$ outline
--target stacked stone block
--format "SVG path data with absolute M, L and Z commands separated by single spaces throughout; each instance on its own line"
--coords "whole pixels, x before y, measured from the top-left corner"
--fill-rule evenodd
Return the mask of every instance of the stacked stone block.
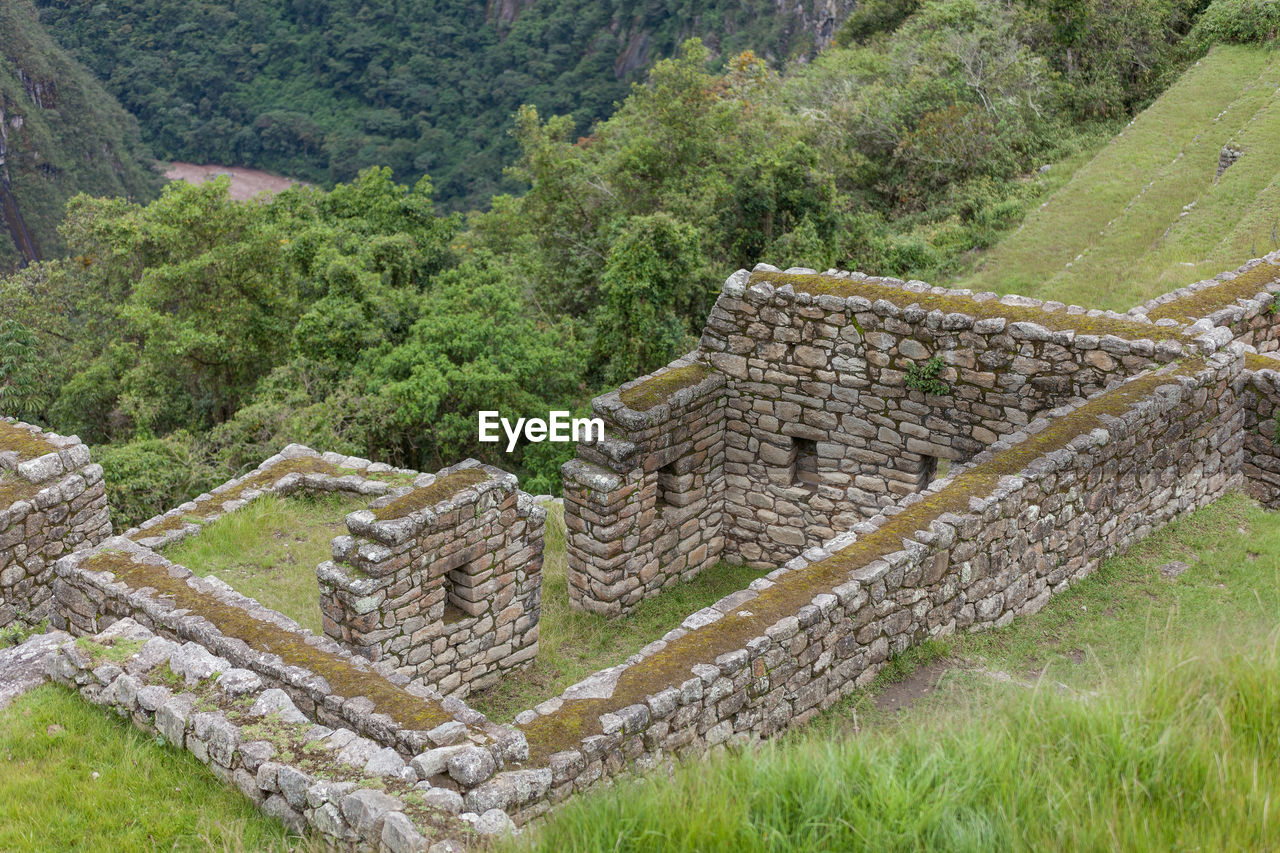
M 1244 452 L 1242 467 L 1248 493 L 1269 509 L 1280 509 L 1280 359 L 1252 356 L 1247 363 L 1242 399 L 1244 415 Z
M 1002 436 L 1022 428 L 1039 413 L 1100 390 L 1110 382 L 1182 355 L 1185 345 L 1165 331 L 1115 315 L 1017 297 L 1000 298 L 844 273 L 820 276 L 759 269 L 753 276 L 741 271 L 728 281 L 712 312 L 701 341 L 705 357 L 727 377 L 726 494 L 726 559 L 766 566 L 781 562 L 920 490 L 934 477 L 939 461 L 963 462 Z M 935 358 L 941 358 L 943 394 L 912 387 L 911 375 Z M 946 310 L 931 306 L 931 297 L 947 297 Z
M 66 437 L 44 432 L 36 427 L 11 420 L 0 420 L 0 628 L 15 622 L 31 626 L 50 616 L 55 561 L 66 553 L 95 545 L 112 532 L 101 466 L 91 463 L 89 449 L 74 436 Z
M 317 567 L 325 633 L 369 660 L 385 662 L 416 683 L 457 697 L 491 686 L 507 673 L 530 663 L 537 654 L 541 603 L 542 560 L 546 511 L 517 488 L 515 476 L 469 459 L 434 476 L 419 477 L 412 491 L 380 499 L 346 518 L 351 535 L 333 540 L 333 560 Z M 414 499 L 468 475 L 472 476 L 428 503 Z
M 687 581 L 717 562 L 724 548 L 723 525 L 724 378 L 694 359 L 688 356 L 594 401 L 595 413 L 606 423 L 605 439 L 580 445 L 578 458 L 563 466 L 566 537 L 570 605 L 614 617 L 628 612 L 643 600 L 680 581 Z
M 98 634 L 63 644 L 48 661 L 50 677 L 78 691 L 91 703 L 110 708 L 174 747 L 188 751 L 224 781 L 236 787 L 260 809 L 298 833 L 308 833 L 325 841 L 333 849 L 356 849 L 405 853 L 425 851 L 433 837 L 453 837 L 455 848 L 477 834 L 509 830 L 511 819 L 499 810 L 482 815 L 465 811 L 464 792 L 491 779 L 500 762 L 483 742 L 474 742 L 460 725 L 437 734 L 442 744 L 407 762 L 395 752 L 346 729 L 319 725 L 302 713 L 279 689 L 266 687 L 255 672 L 237 668 L 194 643 L 181 644 L 158 636 L 130 619 L 122 619 Z

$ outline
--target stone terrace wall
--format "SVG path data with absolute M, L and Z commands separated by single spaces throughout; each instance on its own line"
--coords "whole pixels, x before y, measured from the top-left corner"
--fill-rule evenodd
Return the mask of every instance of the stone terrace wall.
M 615 616 L 632 610 L 640 601 L 717 563 L 723 550 L 724 377 L 688 356 L 593 401 L 595 412 L 606 424 L 605 440 L 579 445 L 579 457 L 563 466 L 566 538 L 570 603 L 577 608 Z
M 458 697 L 494 684 L 505 673 L 528 664 L 537 654 L 541 603 L 542 555 L 546 512 L 517 488 L 515 475 L 469 460 L 417 481 L 413 491 L 380 499 L 346 518 L 351 535 L 333 540 L 334 561 L 321 564 L 318 570 L 325 633 L 370 660 L 387 662 L 415 682 Z
M 1130 314 L 1136 317 L 1145 317 L 1159 324 L 1179 325 L 1188 324 L 1188 334 L 1198 334 L 1220 327 L 1229 330 L 1231 339 L 1252 346 L 1262 353 L 1280 350 L 1280 318 L 1276 310 L 1276 297 L 1280 292 L 1280 251 L 1249 262 L 1236 270 L 1222 273 L 1215 277 L 1163 295 L 1131 310 Z
M 99 634 L 64 643 L 49 661 L 50 677 L 79 691 L 88 701 L 111 709 L 174 746 L 189 751 L 223 781 L 236 787 L 265 813 L 299 833 L 309 832 L 335 849 L 359 848 L 400 853 L 426 850 L 430 837 L 471 838 L 474 830 L 458 817 L 464 801 L 456 789 L 433 783 L 432 777 L 420 778 L 418 769 L 433 770 L 420 761 L 407 765 L 393 750 L 381 749 L 347 729 L 319 726 L 300 713 L 278 689 L 265 687 L 256 673 L 236 668 L 193 643 L 182 645 L 158 636 L 129 619 L 121 619 Z M 481 764 L 493 760 L 483 748 L 467 742 L 464 732 L 455 731 L 454 755 L 474 757 Z M 480 830 L 499 830 L 511 824 L 504 812 L 467 816 Z M 462 776 L 463 762 L 455 762 Z
M 1242 468 L 1248 494 L 1270 509 L 1280 509 L 1280 360 L 1255 355 L 1248 358 L 1242 401 L 1244 417 L 1244 446 Z
M 1184 353 L 1183 337 L 1175 330 L 1086 309 L 1010 296 L 1002 298 L 846 273 L 823 275 L 787 274 L 760 267 L 754 275 L 741 271 L 727 282 L 702 335 L 703 356 L 726 377 L 726 559 L 773 566 L 920 490 L 933 478 L 939 460 L 965 461 L 998 438 L 1022 427 L 1038 413 L 1102 389 L 1109 382 Z M 947 393 L 935 396 L 908 386 L 910 370 L 940 356 Z
M 91 462 L 89 449 L 75 437 L 63 437 L 20 422 L 0 418 L 0 628 L 15 622 L 31 626 L 50 616 L 55 561 L 65 553 L 94 545 L 112 533 L 101 467 Z
M 1239 350 L 1142 375 L 1075 407 L 1062 407 L 978 454 L 969 465 L 780 569 L 701 612 L 621 666 L 600 673 L 516 719 L 530 741 L 533 762 L 550 766 L 554 780 L 547 800 L 553 803 L 626 767 L 650 768 L 668 758 L 753 739 L 806 719 L 873 677 L 889 655 L 929 636 L 999 626 L 1042 607 L 1051 595 L 1093 571 L 1105 556 L 1116 553 L 1180 514 L 1205 505 L 1239 484 L 1243 413 L 1236 393 L 1243 359 Z M 475 791 L 502 801 L 496 779 Z M 523 805 L 520 816 L 544 809 L 546 802 Z

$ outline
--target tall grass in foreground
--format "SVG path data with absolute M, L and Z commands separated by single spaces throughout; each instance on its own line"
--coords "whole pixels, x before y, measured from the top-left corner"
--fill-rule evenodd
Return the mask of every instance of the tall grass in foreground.
M 1048 685 L 976 712 L 969 722 L 950 730 L 904 729 L 889 735 L 826 741 L 805 735 L 678 767 L 673 776 L 626 783 L 570 803 L 511 849 L 551 851 L 771 850 L 1102 850 L 1265 850 L 1280 844 L 1280 649 L 1275 636 L 1241 651 L 1208 648 L 1163 653 L 1136 672 L 1134 678 L 1090 700 L 1062 695 Z
M 192 755 L 161 745 L 125 721 L 83 700 L 77 693 L 58 685 L 45 685 L 21 697 L 0 714 L 0 851 L 272 850 L 320 850 L 320 845 L 289 836 L 282 824 L 260 813 L 238 790 L 223 783 Z

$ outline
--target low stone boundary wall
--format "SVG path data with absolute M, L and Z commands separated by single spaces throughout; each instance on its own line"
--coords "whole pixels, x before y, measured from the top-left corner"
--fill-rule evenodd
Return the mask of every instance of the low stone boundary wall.
M 1188 334 L 1197 334 L 1219 328 L 1229 329 L 1231 339 L 1250 346 L 1263 353 L 1280 350 L 1280 321 L 1276 309 L 1276 298 L 1280 291 L 1280 252 L 1274 252 L 1264 257 L 1252 260 L 1241 267 L 1163 295 L 1131 310 L 1130 315 L 1149 319 L 1159 324 L 1178 325 L 1187 324 Z
M 658 371 L 593 400 L 594 411 L 606 424 L 606 438 L 579 446 L 579 457 L 563 466 L 566 538 L 570 603 L 577 608 L 613 616 L 629 612 L 643 600 L 676 583 L 686 581 L 719 561 L 723 548 L 724 377 L 689 355 Z
M 333 540 L 333 559 L 317 568 L 325 633 L 369 660 L 386 662 L 414 682 L 458 697 L 493 684 L 505 673 L 529 663 L 537 653 L 541 598 L 541 569 L 546 512 L 517 487 L 515 476 L 471 460 L 418 479 L 412 491 L 379 499 L 346 518 L 351 535 Z
M 101 466 L 91 463 L 90 450 L 74 436 L 64 437 L 15 420 L 0 419 L 0 628 L 15 622 L 32 627 L 50 616 L 54 562 L 65 553 L 94 545 L 112 533 Z
M 421 756 L 407 764 L 397 753 L 344 728 L 334 729 L 313 723 L 278 689 L 266 687 L 255 671 L 237 668 L 194 642 L 182 644 L 160 637 L 126 617 L 97 634 L 64 643 L 48 661 L 49 677 L 78 691 L 92 703 L 108 707 L 177 748 L 189 751 L 223 781 L 234 786 L 266 813 L 299 834 L 309 832 L 336 847 L 407 853 L 426 851 L 432 837 L 474 841 L 476 835 L 510 830 L 510 817 L 498 810 L 481 815 L 467 812 L 457 787 L 494 763 L 490 751 L 468 740 L 465 728 L 457 724 L 447 732 L 447 757 Z
M 1242 468 L 1248 494 L 1270 509 L 1280 509 L 1280 359 L 1251 355 L 1246 362 L 1245 380 L 1242 398 L 1244 417 L 1244 452 Z
M 1207 504 L 1240 483 L 1243 414 L 1236 391 L 1244 361 L 1239 349 L 1144 374 L 1076 406 L 1062 407 L 985 450 L 966 466 L 903 502 L 699 613 L 623 665 L 595 675 L 516 719 L 530 740 L 532 763 L 549 765 L 554 778 L 548 801 L 555 802 L 627 767 L 648 768 L 668 758 L 763 737 L 805 720 L 872 678 L 888 657 L 927 637 L 1000 626 L 1043 607 L 1051 595 L 1093 571 L 1102 560 L 1179 515 Z M 547 804 L 519 806 L 518 821 Z

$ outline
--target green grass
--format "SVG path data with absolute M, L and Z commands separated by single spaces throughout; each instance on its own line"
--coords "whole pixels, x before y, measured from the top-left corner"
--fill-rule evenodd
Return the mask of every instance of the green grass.
M 1148 538 L 1054 600 L 1041 612 L 1000 631 L 927 644 L 893 660 L 870 690 L 838 705 L 809 726 L 768 744 L 679 767 L 670 781 L 665 774 L 614 787 L 569 803 L 515 849 L 559 850 L 1106 849 L 1268 850 L 1280 832 L 1280 651 L 1280 514 L 1264 512 L 1241 495 L 1231 495 Z M 914 679 L 916 697 L 903 712 L 881 710 L 881 701 Z M 1157 567 L 1177 558 L 1192 567 L 1175 580 L 1162 577 Z
M 0 851 L 136 850 L 285 850 L 304 842 L 290 838 L 279 823 L 260 814 L 239 791 L 223 784 L 192 756 L 159 744 L 117 717 L 82 700 L 76 693 L 60 686 L 46 685 L 27 694 L 0 713 Z
M 467 703 L 499 722 L 508 721 L 521 711 L 560 694 L 564 689 L 603 668 L 617 664 L 680 624 L 688 615 L 744 587 L 767 572 L 723 563 L 705 571 L 691 582 L 680 584 L 641 604 L 630 615 L 613 620 L 569 608 L 562 508 L 549 507 L 544 555 L 542 607 L 538 654 L 531 666 L 505 677 L 497 686 L 468 697 Z
M 1017 229 L 990 250 L 975 257 L 973 268 L 952 285 L 1017 294 L 1123 311 L 1152 297 L 1228 269 L 1280 246 L 1280 150 L 1272 143 L 1280 129 L 1280 54 L 1263 48 L 1219 46 L 1190 70 L 1091 160 L 1073 170 L 1071 178 Z M 1215 182 L 1219 150 L 1229 142 L 1246 151 L 1244 156 Z
M 209 525 L 199 533 L 163 550 L 167 558 L 192 570 L 197 576 L 215 575 L 236 590 L 288 616 L 318 634 L 322 632 L 316 566 L 331 556 L 330 543 L 335 536 L 346 534 L 345 515 L 368 505 L 368 498 L 339 495 L 281 498 L 266 494 Z

